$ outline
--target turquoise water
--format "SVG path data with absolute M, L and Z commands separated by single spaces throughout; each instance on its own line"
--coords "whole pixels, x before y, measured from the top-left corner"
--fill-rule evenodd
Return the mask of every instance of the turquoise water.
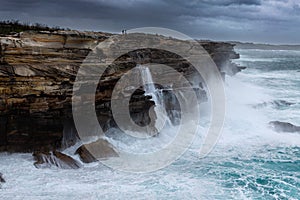
M 214 150 L 206 158 L 199 158 L 198 149 L 202 139 L 201 134 L 183 156 L 169 166 L 155 172 L 138 174 L 115 171 L 99 163 L 90 164 L 78 170 L 45 169 L 41 170 L 34 168 L 31 154 L 0 154 L 0 170 L 7 181 L 0 190 L 0 199 L 223 199 L 296 199 L 300 199 L 300 133 L 277 133 L 268 128 L 268 122 L 275 120 L 290 122 L 300 126 L 300 52 L 288 51 L 236 50 L 241 54 L 241 60 L 235 61 L 249 68 L 233 77 L 226 77 L 226 117 L 222 135 Z M 139 151 L 140 145 L 131 145 L 131 150 Z M 279 101 L 291 102 L 290 105 L 275 103 Z M 205 129 L 205 122 L 200 127 L 200 133 Z M 160 140 L 159 136 L 154 140 Z
M 271 116 L 275 113 L 279 116 L 278 120 L 286 120 L 292 123 L 300 124 L 300 116 L 299 112 L 300 108 L 300 51 L 277 51 L 255 50 L 238 50 L 241 54 L 241 58 L 239 62 L 243 65 L 247 66 L 248 68 L 245 72 L 249 77 L 249 81 L 254 84 L 259 85 L 265 89 L 267 93 L 271 95 L 275 100 L 284 100 L 294 104 L 288 107 L 281 106 L 276 109 L 266 109 L 265 111 Z
M 237 50 L 241 55 L 241 59 L 237 61 L 242 65 L 249 67 L 241 73 L 248 78 L 247 82 L 262 88 L 267 97 L 266 99 L 261 101 L 264 106 L 258 107 L 265 115 L 268 119 L 294 123 L 296 125 L 300 125 L 300 51 L 281 51 L 259 50 Z M 265 199 L 300 199 L 300 150 L 299 145 L 294 145 L 283 147 L 273 145 L 272 148 L 267 147 L 262 151 L 264 156 L 256 155 L 249 160 L 245 160 L 241 158 L 237 158 L 235 163 L 239 163 L 246 168 L 246 178 L 242 181 L 238 181 L 238 183 L 231 183 L 228 185 L 235 185 L 244 184 L 243 189 L 249 193 L 254 193 L 250 198 Z M 274 106 L 274 101 L 283 101 L 291 103 L 291 105 L 278 105 Z M 287 138 L 290 136 L 286 133 L 282 133 L 282 138 Z M 300 141 L 300 133 L 297 133 L 296 140 Z M 228 176 L 232 178 L 236 175 L 233 174 Z

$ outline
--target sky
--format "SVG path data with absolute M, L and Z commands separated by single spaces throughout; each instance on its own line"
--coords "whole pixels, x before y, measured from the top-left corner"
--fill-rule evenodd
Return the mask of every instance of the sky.
M 300 44 L 300 0 L 64 0 L 60 1 L 56 0 L 0 0 L 0 20 L 6 20 L 13 19 L 33 23 L 41 23 L 53 26 L 59 26 L 74 29 L 113 32 L 119 32 L 123 29 L 128 29 L 146 27 L 160 27 L 172 29 L 183 33 L 193 38 L 228 41 L 237 41 L 263 43 L 284 44 Z

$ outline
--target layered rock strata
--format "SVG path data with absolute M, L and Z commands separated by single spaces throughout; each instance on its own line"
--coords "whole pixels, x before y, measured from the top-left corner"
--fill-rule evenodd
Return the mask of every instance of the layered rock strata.
M 76 143 L 79 139 L 77 135 L 72 116 L 72 104 L 73 85 L 79 68 L 83 61 L 95 46 L 114 35 L 108 33 L 68 31 L 46 32 L 32 32 L 28 31 L 13 35 L 0 38 L 0 151 L 18 152 L 51 151 L 58 149 L 63 149 Z M 122 75 L 139 64 L 152 63 L 159 63 L 168 65 L 186 76 L 191 76 L 194 72 L 193 67 L 184 59 L 170 52 L 153 49 L 140 49 L 121 56 L 108 67 L 99 82 L 96 94 L 96 109 L 98 120 L 104 131 L 117 126 L 112 116 L 110 102 L 113 89 Z M 234 52 L 233 45 L 221 42 L 199 41 L 215 62 L 222 74 L 232 75 L 243 69 L 232 63 L 230 59 L 235 59 L 240 56 Z M 150 119 L 148 114 L 149 108 L 155 104 L 149 96 L 144 95 L 144 91 L 141 87 L 130 96 L 130 111 L 132 119 L 139 125 L 147 125 Z M 186 43 L 175 39 L 158 36 L 156 42 L 175 44 L 180 45 Z M 202 83 L 195 88 L 201 98 L 205 99 L 205 93 L 202 89 Z M 168 88 L 163 88 L 166 100 L 174 98 Z M 165 106 L 171 109 L 179 105 L 175 103 Z

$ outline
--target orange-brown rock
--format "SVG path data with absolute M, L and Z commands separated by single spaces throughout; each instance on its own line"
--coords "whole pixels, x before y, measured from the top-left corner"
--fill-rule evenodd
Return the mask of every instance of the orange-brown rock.
M 77 161 L 75 160 L 71 157 L 67 155 L 57 151 L 52 151 L 54 152 L 37 152 L 33 153 L 33 156 L 36 162 L 34 164 L 35 167 L 38 168 L 46 168 L 57 167 L 63 169 L 77 169 L 81 167 L 81 164 Z
M 79 139 L 72 119 L 72 104 L 73 86 L 76 75 L 81 64 L 93 47 L 114 35 L 107 33 L 70 31 L 39 32 L 27 31 L 12 36 L 0 37 L 0 151 L 21 152 L 31 152 L 43 149 L 55 150 L 67 147 L 74 144 Z M 187 76 L 193 73 L 193 67 L 185 60 L 171 53 L 154 49 L 141 49 L 122 55 L 107 69 L 100 81 L 97 89 L 95 106 L 99 122 L 104 131 L 116 125 L 111 112 L 110 99 L 114 86 L 123 74 L 140 63 L 159 63 L 168 65 Z M 215 61 L 221 72 L 233 74 L 239 70 L 238 66 L 232 64 L 230 60 L 239 56 L 233 50 L 233 45 L 227 43 L 203 41 L 201 43 Z M 138 90 L 130 98 L 130 108 L 131 116 L 138 125 L 145 125 L 149 123 L 148 109 L 155 103 Z M 159 36 L 153 40 L 164 43 L 166 42 L 178 45 L 185 45 L 185 41 L 176 40 L 171 38 Z M 92 94 L 87 94 L 81 98 L 89 99 Z M 127 43 L 128 47 L 135 44 L 133 39 L 132 43 Z M 177 80 L 176 76 L 169 74 L 172 79 Z M 107 48 L 117 48 L 112 45 Z M 118 98 L 125 98 L 126 94 Z M 175 105 L 167 105 L 171 108 Z
M 108 158 L 111 157 L 117 157 L 118 155 L 116 151 L 112 145 L 107 141 L 103 139 L 98 139 L 97 141 L 87 144 L 85 144 L 81 146 L 76 150 L 75 154 L 77 154 L 79 155 L 82 162 L 87 163 L 95 162 L 95 161 Z

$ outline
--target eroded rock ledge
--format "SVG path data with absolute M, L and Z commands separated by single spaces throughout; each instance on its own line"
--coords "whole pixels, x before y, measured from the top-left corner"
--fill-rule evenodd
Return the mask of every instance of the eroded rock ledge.
M 112 36 L 112 34 L 104 33 L 70 31 L 44 32 L 29 32 L 20 33 L 12 36 L 0 37 L 0 151 L 18 152 L 51 151 L 67 147 L 73 144 L 78 140 L 73 122 L 71 101 L 73 84 L 80 65 L 93 48 L 106 39 Z M 151 49 L 144 49 L 128 53 L 118 58 L 101 79 L 96 96 L 96 108 L 99 122 L 105 131 L 115 124 L 111 115 L 110 102 L 111 94 L 115 84 L 124 73 L 140 63 L 155 62 L 169 65 L 178 71 L 186 75 L 191 74 L 192 69 L 188 62 L 174 54 Z M 230 75 L 237 73 L 242 68 L 232 63 L 230 59 L 235 59 L 240 56 L 234 52 L 232 44 L 220 42 L 199 41 L 215 62 L 221 72 Z M 144 92 L 142 89 L 134 92 L 131 98 L 130 109 L 133 118 L 137 124 L 143 125 L 149 122 L 148 110 L 153 104 L 149 97 L 144 97 Z M 174 39 L 158 36 L 160 41 L 173 42 Z

